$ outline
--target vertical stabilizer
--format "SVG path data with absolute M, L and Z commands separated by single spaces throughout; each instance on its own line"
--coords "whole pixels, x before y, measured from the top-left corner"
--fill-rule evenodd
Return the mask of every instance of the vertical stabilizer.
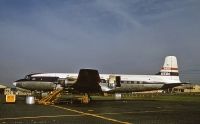
M 164 64 L 159 73 L 158 74 L 158 75 L 167 76 L 179 76 L 178 66 L 177 59 L 175 56 L 167 56 L 165 59 Z

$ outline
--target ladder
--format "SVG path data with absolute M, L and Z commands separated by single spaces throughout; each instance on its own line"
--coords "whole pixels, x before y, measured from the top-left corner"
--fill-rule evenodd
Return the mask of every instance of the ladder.
M 41 104 L 46 105 L 53 104 L 54 101 L 57 97 L 60 92 L 64 90 L 62 89 L 57 89 L 55 90 L 48 95 L 44 97 L 38 101 L 38 104 Z

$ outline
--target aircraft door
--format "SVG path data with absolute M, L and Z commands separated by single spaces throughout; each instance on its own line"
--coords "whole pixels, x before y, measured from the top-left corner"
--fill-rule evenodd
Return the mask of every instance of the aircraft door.
M 111 88 L 115 88 L 115 76 L 114 75 L 110 75 L 109 78 L 108 87 Z
M 111 88 L 121 87 L 121 77 L 120 76 L 110 75 L 109 78 L 108 87 Z
M 116 76 L 116 87 L 121 87 L 121 77 L 120 76 Z

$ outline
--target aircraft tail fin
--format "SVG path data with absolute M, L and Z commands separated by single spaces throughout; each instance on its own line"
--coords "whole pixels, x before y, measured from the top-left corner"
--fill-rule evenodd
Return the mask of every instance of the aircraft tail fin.
M 159 73 L 157 73 L 157 75 L 168 76 L 179 76 L 178 66 L 177 59 L 175 56 L 167 56 L 165 59 L 164 64 Z

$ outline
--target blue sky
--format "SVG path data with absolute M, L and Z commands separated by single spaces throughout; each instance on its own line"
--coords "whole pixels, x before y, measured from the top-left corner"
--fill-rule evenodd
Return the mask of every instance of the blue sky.
M 139 74 L 153 74 L 158 72 L 163 63 L 165 56 L 170 55 L 177 55 L 182 81 L 200 81 L 200 57 L 199 53 L 200 41 L 200 0 L 56 0 L 0 0 L 0 82 L 10 85 L 12 81 L 22 78 L 26 74 L 34 72 L 77 72 L 81 68 L 96 68 L 102 73 L 116 73 Z

